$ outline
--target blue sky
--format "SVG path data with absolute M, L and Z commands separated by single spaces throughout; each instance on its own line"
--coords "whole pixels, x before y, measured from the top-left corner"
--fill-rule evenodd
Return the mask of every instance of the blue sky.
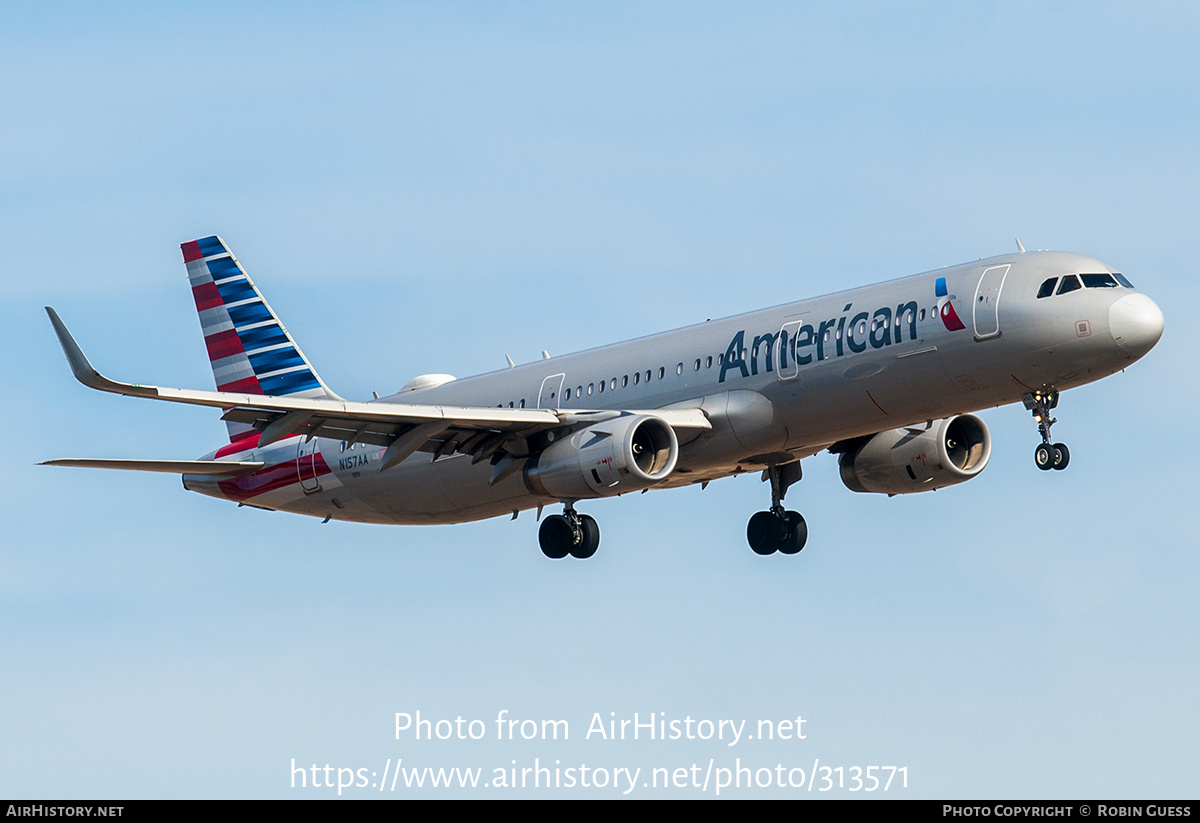
M 1197 251 L 1200 16 L 1190 4 L 865 4 L 827 10 L 802 4 L 269 4 L 163 8 L 155 4 L 7 3 L 0 12 L 0 334 L 9 416 L 0 589 L 0 795 L 54 797 L 317 797 L 337 792 L 292 789 L 290 765 L 481 767 L 546 764 L 641 768 L 702 766 L 907 766 L 910 797 L 1195 797 L 1200 563 L 1191 521 L 1196 373 L 1187 319 Z M 528 360 L 1009 251 L 1015 244 L 1087 252 L 1119 268 L 1163 307 L 1167 331 L 1157 349 L 1125 373 L 1063 395 L 1055 434 L 1072 447 L 1070 471 L 1041 474 L 1031 462 L 1037 429 L 1022 408 L 984 411 L 995 442 L 989 469 L 966 486 L 894 499 L 847 492 L 829 455 L 814 456 L 787 501 L 810 521 L 810 544 L 799 558 L 756 558 L 745 545 L 745 520 L 770 498 L 756 477 L 587 504 L 604 534 L 592 561 L 550 563 L 538 552 L 533 515 L 461 526 L 392 528 L 332 523 L 235 507 L 184 492 L 175 477 L 47 469 L 33 464 L 57 456 L 197 457 L 222 442 L 225 426 L 210 413 L 92 393 L 73 382 L 41 307 L 55 305 L 99 368 L 117 379 L 208 389 L 212 384 L 177 245 L 216 232 L 229 242 L 327 382 L 347 398 L 393 391 L 419 372 L 472 374 Z M 805 718 L 806 740 L 603 742 L 583 737 L 594 713 L 743 720 Z M 396 741 L 393 715 L 420 710 L 423 717 L 568 719 L 570 741 Z M 524 793 L 531 796 L 619 796 L 612 787 Z M 635 796 L 706 796 L 700 791 L 638 789 Z M 751 789 L 732 796 L 796 796 L 794 789 Z

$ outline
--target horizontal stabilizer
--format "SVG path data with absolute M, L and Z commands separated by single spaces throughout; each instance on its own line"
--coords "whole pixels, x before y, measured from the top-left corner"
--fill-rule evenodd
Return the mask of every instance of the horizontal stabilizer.
M 263 467 L 265 463 L 257 461 L 162 460 L 65 458 L 42 462 L 38 465 L 81 467 L 201 475 L 240 475 L 252 473 Z

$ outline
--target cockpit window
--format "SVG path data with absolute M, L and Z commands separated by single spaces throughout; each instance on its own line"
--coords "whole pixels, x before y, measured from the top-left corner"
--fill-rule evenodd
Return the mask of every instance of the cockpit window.
M 1055 294 L 1061 295 L 1082 288 L 1113 288 L 1124 287 L 1134 289 L 1133 285 L 1120 273 L 1104 273 L 1082 273 L 1078 275 L 1073 274 L 1064 276 L 1056 292 L 1055 285 L 1060 282 L 1057 277 L 1049 278 L 1042 283 L 1037 294 L 1038 300 Z
M 1079 280 L 1077 276 L 1072 274 L 1063 277 L 1061 283 L 1056 294 L 1061 295 L 1081 288 Z
M 1086 273 L 1080 275 L 1085 288 L 1117 288 L 1118 284 L 1111 274 L 1107 273 Z

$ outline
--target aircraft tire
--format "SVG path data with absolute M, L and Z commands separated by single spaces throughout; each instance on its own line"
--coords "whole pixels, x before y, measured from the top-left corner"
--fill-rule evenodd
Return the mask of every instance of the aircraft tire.
M 1054 467 L 1055 459 L 1055 454 L 1054 449 L 1050 444 L 1042 443 L 1035 448 L 1035 463 L 1040 470 L 1048 470 Z
M 1054 457 L 1053 468 L 1057 470 L 1065 469 L 1069 463 L 1070 457 L 1070 452 L 1066 445 L 1061 443 L 1057 443 L 1053 445 Z
M 779 548 L 780 553 L 791 555 L 796 554 L 803 550 L 808 536 L 806 521 L 800 513 L 793 511 L 786 512 L 787 520 L 787 530 L 785 538 Z
M 550 559 L 564 559 L 570 551 L 574 543 L 574 531 L 568 519 L 560 515 L 553 515 L 546 517 L 539 529 L 539 542 L 542 552 Z
M 579 559 L 586 559 L 592 557 L 597 551 L 600 540 L 600 531 L 596 520 L 588 515 L 579 515 L 582 538 L 579 544 L 574 546 L 570 550 L 570 554 Z
M 769 511 L 761 511 L 756 513 L 750 518 L 747 529 L 747 539 L 753 551 L 757 554 L 764 556 L 772 554 L 782 546 L 786 537 L 786 526 L 782 520 Z

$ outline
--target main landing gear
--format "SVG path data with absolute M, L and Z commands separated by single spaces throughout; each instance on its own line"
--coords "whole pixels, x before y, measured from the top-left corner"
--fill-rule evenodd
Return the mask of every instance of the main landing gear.
M 539 543 L 544 554 L 551 559 L 561 559 L 569 555 L 581 559 L 591 558 L 598 549 L 600 538 L 599 526 L 593 517 L 576 513 L 572 502 L 566 501 L 563 515 L 552 515 L 545 518 L 539 530 Z
M 801 477 L 800 461 L 779 465 L 771 464 L 765 472 L 765 479 L 770 479 L 772 494 L 772 505 L 769 511 L 756 512 L 750 519 L 747 529 L 747 539 L 754 552 L 760 555 L 769 555 L 777 551 L 784 554 L 796 554 L 803 549 L 807 539 L 807 525 L 802 515 L 794 511 L 785 510 L 782 504 L 787 488 Z
M 1036 391 L 1023 396 L 1023 401 L 1026 408 L 1030 410 L 1038 426 L 1043 442 L 1036 447 L 1034 456 L 1035 462 L 1039 469 L 1046 470 L 1054 469 L 1061 470 L 1066 468 L 1070 459 L 1070 453 L 1066 445 L 1061 443 L 1051 443 L 1051 426 L 1058 421 L 1050 416 L 1050 411 L 1058 405 L 1059 391 L 1051 389 L 1044 391 Z

